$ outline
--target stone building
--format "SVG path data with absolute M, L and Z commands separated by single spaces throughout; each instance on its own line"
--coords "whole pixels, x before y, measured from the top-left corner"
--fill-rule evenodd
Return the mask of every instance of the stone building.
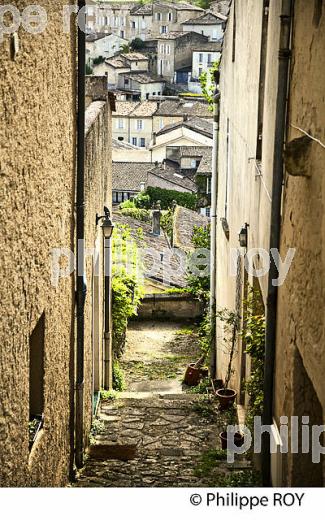
M 324 252 L 322 223 L 324 219 L 324 184 L 321 177 L 325 162 L 324 145 L 324 108 L 322 88 L 324 77 L 325 16 L 322 2 L 295 0 L 293 12 L 287 0 L 273 0 L 261 2 L 236 0 L 232 2 L 225 34 L 221 65 L 221 94 L 217 202 L 217 280 L 216 287 L 217 309 L 226 308 L 237 311 L 240 316 L 245 316 L 247 290 L 249 285 L 259 292 L 266 316 L 264 424 L 272 425 L 271 437 L 278 451 L 271 455 L 269 441 L 265 441 L 262 457 L 262 466 L 265 483 L 290 486 L 324 485 L 323 463 L 313 464 L 311 452 L 302 455 L 300 446 L 298 453 L 280 454 L 280 416 L 296 417 L 308 416 L 311 425 L 323 425 L 325 405 L 325 387 L 322 375 L 325 357 L 324 338 Z M 239 403 L 248 404 L 242 384 L 250 375 L 251 365 L 242 340 L 238 340 L 231 386 L 237 390 Z M 278 272 L 272 259 L 270 272 L 266 252 L 279 248 L 283 262 L 290 248 L 295 248 L 295 255 L 285 280 L 279 288 L 271 281 L 278 278 Z M 218 377 L 224 378 L 229 359 L 219 341 L 223 336 L 223 323 L 217 318 L 216 367 Z M 239 229 L 244 229 L 247 237 L 246 247 L 241 247 L 238 238 Z M 251 270 L 244 269 L 244 258 L 251 261 Z M 254 248 L 259 248 L 259 254 L 252 254 Z M 293 55 L 290 59 L 289 44 Z M 233 257 L 237 250 L 237 262 Z M 286 106 L 288 88 L 289 102 Z
M 223 35 L 225 22 L 227 18 L 219 13 L 218 14 L 214 14 L 210 12 L 206 12 L 197 17 L 193 19 L 189 19 L 182 23 L 183 31 L 192 31 L 207 36 L 211 42 L 216 42 L 222 39 Z
M 208 42 L 208 37 L 194 32 L 180 32 L 170 32 L 166 34 L 162 34 L 158 38 L 157 69 L 158 74 L 171 82 L 186 84 L 188 83 L 188 76 L 191 71 L 192 63 L 192 47 L 203 42 Z
M 183 2 L 162 2 L 158 1 L 153 3 L 152 24 L 152 32 L 151 37 L 156 38 L 164 34 L 182 31 L 182 23 L 188 19 L 192 19 L 203 14 L 204 10 L 194 5 Z
M 77 75 L 77 35 L 73 22 L 69 33 L 63 33 L 62 12 L 67 0 L 59 0 L 55 5 L 48 0 L 41 0 L 40 5 L 46 9 L 51 22 L 40 35 L 31 34 L 21 28 L 14 37 L 6 36 L 1 44 L 0 65 L 0 110 L 3 117 L 0 129 L 0 155 L 1 197 L 0 208 L 1 236 L 0 259 L 1 268 L 0 299 L 0 380 L 0 486 L 58 487 L 66 485 L 73 469 L 74 455 L 76 347 L 75 328 L 75 277 L 71 255 L 76 253 L 75 242 L 76 227 L 75 204 L 76 197 Z M 95 244 L 96 212 L 103 212 L 102 203 L 110 204 L 110 104 L 97 100 L 87 108 L 87 122 L 85 192 L 85 237 L 89 247 Z M 95 375 L 92 366 L 96 341 L 92 325 L 93 313 L 92 300 L 95 296 L 92 290 L 88 262 L 85 320 L 85 394 L 83 442 L 86 446 L 92 417 L 92 399 Z M 23 0 L 19 5 L 21 9 L 30 4 Z M 71 7 L 77 3 L 70 0 Z

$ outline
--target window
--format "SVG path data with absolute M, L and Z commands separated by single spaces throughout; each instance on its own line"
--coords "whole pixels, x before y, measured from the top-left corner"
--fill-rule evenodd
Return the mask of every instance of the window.
M 142 130 L 143 128 L 143 120 L 137 120 L 136 123 L 136 129 L 138 130 Z
M 29 362 L 29 444 L 30 450 L 36 438 L 38 433 L 42 427 L 44 418 L 44 363 L 45 341 L 45 314 L 43 313 L 38 322 L 30 337 L 29 346 L 30 351 Z
M 123 141 L 124 139 L 124 137 L 120 136 L 118 138 L 119 141 Z
M 210 194 L 211 192 L 211 183 L 212 179 L 211 178 L 207 178 L 207 192 L 205 193 Z
M 159 22 L 161 19 L 161 13 L 158 12 L 156 15 L 156 18 Z
M 133 29 L 137 28 L 136 27 L 135 21 L 132 21 L 131 24 L 131 28 Z
M 199 77 L 200 77 L 203 71 L 204 70 L 200 67 L 198 70 L 198 73 Z
M 140 147 L 145 147 L 145 138 L 140 138 Z
M 121 38 L 124 38 L 125 33 L 122 29 L 120 33 Z
M 170 44 L 166 45 L 166 54 L 170 55 L 170 45 L 168 45 Z
M 172 21 L 172 13 L 170 12 L 168 12 L 168 21 Z
M 129 85 L 129 79 L 125 78 L 124 81 L 125 86 L 128 85 Z
M 161 34 L 165 34 L 169 31 L 168 30 L 167 26 L 163 25 L 165 26 L 161 26 L 160 28 L 160 32 Z
M 211 212 L 211 208 L 210 207 L 206 207 L 208 208 L 205 208 L 205 211 L 206 217 L 210 217 Z
M 199 55 L 199 62 L 202 63 L 203 61 L 203 55 L 201 52 Z
M 124 127 L 124 120 L 120 118 L 118 120 L 118 129 L 123 129 Z
M 207 61 L 208 61 L 208 65 L 211 66 L 212 64 L 212 55 L 210 54 L 208 54 Z
M 135 146 L 137 146 L 137 138 L 136 137 L 132 137 L 132 144 Z

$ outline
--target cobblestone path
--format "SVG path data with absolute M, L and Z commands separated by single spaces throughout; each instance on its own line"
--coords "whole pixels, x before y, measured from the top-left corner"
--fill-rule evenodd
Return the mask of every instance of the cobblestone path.
M 86 464 L 76 485 L 80 487 L 186 487 L 211 486 L 216 482 L 215 478 L 229 472 L 226 462 L 220 462 L 217 468 L 202 471 L 202 454 L 220 447 L 218 435 L 222 426 L 219 419 L 215 400 L 209 400 L 201 395 L 186 393 L 182 387 L 181 382 L 187 362 L 198 356 L 197 336 L 183 331 L 179 332 L 180 327 L 172 324 L 159 324 L 147 323 L 134 325 L 129 332 L 128 346 L 122 364 L 126 374 L 128 384 L 127 391 L 120 393 L 116 400 L 102 400 L 97 420 L 94 425 L 93 439 Z

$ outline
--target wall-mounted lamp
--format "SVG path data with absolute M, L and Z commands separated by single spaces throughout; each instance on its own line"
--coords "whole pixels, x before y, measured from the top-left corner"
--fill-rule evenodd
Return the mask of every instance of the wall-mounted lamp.
M 110 213 L 109 209 L 105 206 L 104 207 L 104 211 L 105 215 L 100 217 L 97 213 L 96 216 L 96 225 L 97 227 L 99 223 L 102 219 L 103 220 L 102 224 L 102 228 L 103 234 L 105 239 L 110 239 L 112 236 L 114 228 L 115 227 L 110 217 Z
M 245 226 L 242 227 L 239 233 L 239 242 L 241 247 L 246 248 L 247 248 L 248 242 L 248 229 L 249 225 L 246 223 L 245 222 Z

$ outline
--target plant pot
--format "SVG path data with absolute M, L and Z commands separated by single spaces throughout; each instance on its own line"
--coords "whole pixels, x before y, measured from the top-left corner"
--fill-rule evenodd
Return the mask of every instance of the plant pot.
M 199 384 L 201 377 L 201 369 L 195 366 L 195 363 L 192 363 L 188 365 L 184 378 L 184 383 L 189 386 L 196 386 Z
M 228 409 L 234 402 L 237 395 L 237 393 L 235 390 L 227 388 L 224 388 L 216 390 L 216 397 L 218 398 L 220 405 L 220 409 L 224 410 Z
M 228 449 L 228 434 L 225 430 L 219 434 L 219 437 L 221 441 L 221 448 L 224 450 Z M 234 434 L 233 441 L 235 446 L 240 447 L 243 445 L 244 441 L 244 437 L 241 433 L 237 432 Z

